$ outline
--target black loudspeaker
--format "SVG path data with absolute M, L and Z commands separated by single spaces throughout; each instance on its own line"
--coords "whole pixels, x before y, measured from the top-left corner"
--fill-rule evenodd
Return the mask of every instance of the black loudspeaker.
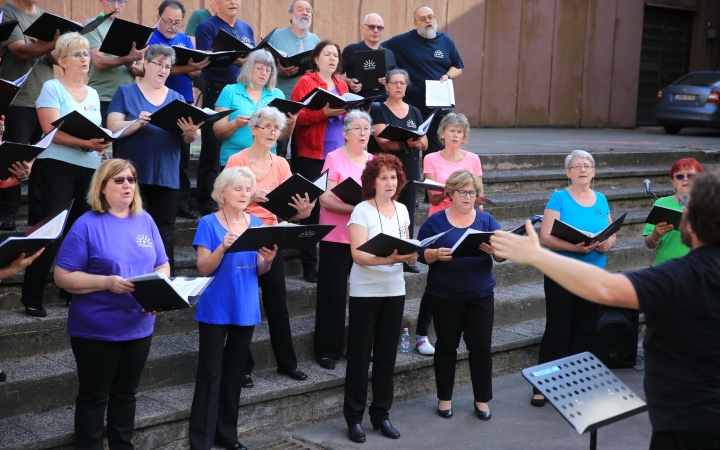
M 604 307 L 596 328 L 593 344 L 593 353 L 610 368 L 617 367 L 632 367 L 636 365 L 637 352 L 639 333 L 639 311 L 621 308 Z

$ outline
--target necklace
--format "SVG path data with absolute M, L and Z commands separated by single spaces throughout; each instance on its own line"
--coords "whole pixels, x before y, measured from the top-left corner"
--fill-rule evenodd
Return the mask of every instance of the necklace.
M 230 223 L 236 224 L 240 224 L 245 223 L 248 228 L 249 228 L 249 226 L 246 218 L 244 213 L 242 213 L 242 215 L 244 222 L 236 221 L 238 222 L 233 221 L 229 221 L 224 211 L 224 209 L 222 212 L 227 224 L 228 224 L 228 230 L 231 231 L 230 228 Z
M 401 104 L 400 106 L 390 105 L 393 109 L 400 110 L 402 109 L 404 105 Z
M 402 239 L 406 238 L 404 228 L 400 225 L 399 218 L 397 213 L 397 209 L 393 200 L 392 204 L 395 211 L 395 215 L 398 225 L 398 236 Z M 384 233 L 384 232 L 382 224 L 382 220 L 380 210 L 376 199 L 374 198 L 374 202 L 375 202 L 379 217 L 379 221 L 381 229 L 381 233 L 385 234 Z

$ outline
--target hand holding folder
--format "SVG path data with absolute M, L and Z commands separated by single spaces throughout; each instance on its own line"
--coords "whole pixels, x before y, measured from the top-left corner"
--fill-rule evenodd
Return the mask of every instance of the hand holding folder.
M 296 195 L 303 197 L 308 193 L 308 199 L 310 203 L 314 202 L 327 189 L 327 170 L 312 182 L 301 175 L 296 173 L 282 183 L 267 195 L 267 201 L 258 204 L 282 220 L 287 220 L 293 217 L 298 213 L 298 209 L 290 205 Z
M 150 116 L 150 124 L 158 127 L 175 135 L 181 135 L 183 131 L 178 124 L 178 120 L 190 118 L 195 125 L 202 123 L 211 124 L 233 113 L 237 109 L 231 109 L 221 112 L 217 112 L 208 108 L 199 108 L 176 99 L 158 110 Z
M 566 223 L 556 219 L 552 226 L 551 235 L 571 243 L 572 244 L 578 244 L 582 243 L 586 246 L 592 245 L 596 242 L 602 242 L 606 240 L 620 229 L 627 214 L 628 213 L 624 213 L 604 229 L 596 233 L 587 232 L 576 228 Z
M 224 253 L 230 253 L 246 251 L 258 251 L 262 248 L 272 249 L 275 244 L 280 249 L 314 249 L 317 243 L 335 228 L 335 225 L 297 225 L 284 223 L 272 226 L 265 226 L 250 228 L 243 232 Z
M 168 278 L 165 274 L 158 272 L 148 274 L 126 279 L 134 285 L 134 290 L 131 294 L 143 308 L 148 313 L 190 308 L 192 305 L 196 304 L 199 298 L 213 279 L 213 277 L 206 277 L 190 278 L 182 277 Z

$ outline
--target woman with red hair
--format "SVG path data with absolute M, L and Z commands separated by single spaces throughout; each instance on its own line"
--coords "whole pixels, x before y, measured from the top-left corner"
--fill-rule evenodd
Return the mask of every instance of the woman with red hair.
M 363 443 L 367 439 L 361 425 L 367 398 L 368 371 L 372 356 L 373 367 L 372 378 L 373 401 L 369 409 L 370 419 L 374 430 L 380 430 L 384 436 L 395 439 L 401 435 L 389 422 L 389 412 L 393 399 L 393 374 L 405 300 L 405 287 L 402 263 L 416 264 L 417 252 L 410 255 L 399 255 L 397 251 L 387 257 L 377 256 L 358 250 L 359 246 L 381 233 L 403 239 L 408 238 L 409 215 L 405 205 L 395 201 L 406 180 L 400 160 L 392 155 L 382 154 L 367 162 L 361 176 L 363 201 L 355 207 L 348 223 L 351 253 L 354 263 L 349 276 L 349 316 L 344 411 L 350 439 L 354 442 Z
M 685 256 L 691 249 L 682 243 L 679 230 L 675 230 L 673 225 L 665 222 L 661 222 L 655 225 L 646 224 L 643 234 L 647 248 L 656 249 L 655 266 L 667 260 Z M 675 162 L 670 168 L 670 178 L 675 191 L 674 195 L 660 198 L 653 204 L 675 210 L 682 211 L 679 197 L 689 193 L 692 185 L 692 179 L 694 175 L 703 171 L 702 167 L 698 161 L 693 158 L 684 158 Z

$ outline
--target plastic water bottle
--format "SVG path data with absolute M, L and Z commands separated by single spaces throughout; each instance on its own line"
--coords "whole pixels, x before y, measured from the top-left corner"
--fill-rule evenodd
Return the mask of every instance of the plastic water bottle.
M 401 342 L 400 351 L 402 353 L 409 353 L 410 351 L 410 338 L 408 328 L 404 328 L 403 331 L 401 338 Z

